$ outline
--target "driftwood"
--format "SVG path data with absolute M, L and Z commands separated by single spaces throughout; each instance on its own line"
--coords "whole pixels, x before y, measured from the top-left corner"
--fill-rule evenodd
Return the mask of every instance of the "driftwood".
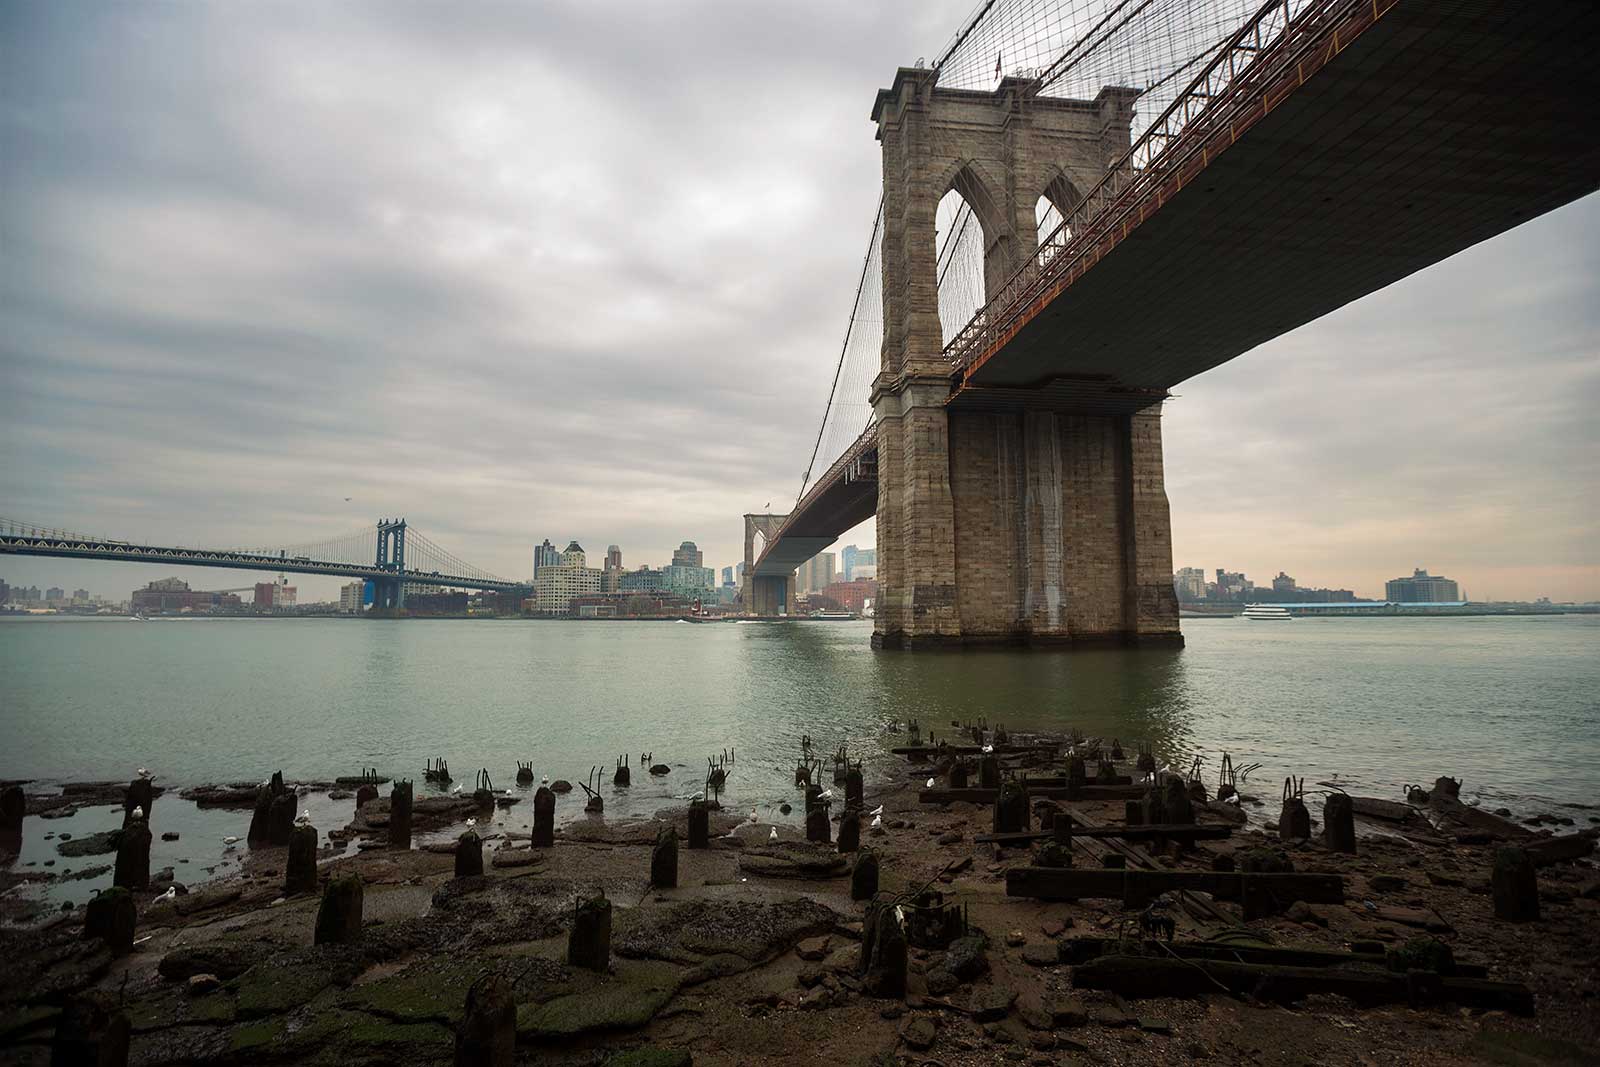
M 1230 872 L 1120 869 L 1083 870 L 1067 868 L 1018 867 L 1006 871 L 1006 895 L 1051 900 L 1069 900 L 1085 898 L 1120 899 L 1124 907 L 1142 908 L 1161 893 L 1176 890 L 1208 892 L 1215 896 L 1242 899 L 1247 919 L 1270 914 L 1291 902 L 1344 903 L 1343 877 L 1331 874 L 1293 873 L 1240 873 Z
M 1073 826 L 1070 836 L 1092 838 L 1119 838 L 1127 840 L 1168 839 L 1182 841 L 1227 839 L 1233 833 L 1233 826 L 1217 824 L 1191 824 L 1115 825 L 1099 827 Z M 978 834 L 974 838 L 974 843 L 989 843 L 1006 845 L 1021 844 L 1050 839 L 1054 830 L 1031 832 Z
M 1123 800 L 1140 798 L 1145 791 L 1142 786 L 1102 786 L 1091 784 L 1076 788 L 1066 787 L 1041 787 L 1029 782 L 1027 792 L 1032 799 L 1098 800 Z M 992 804 L 999 794 L 998 788 L 979 788 L 960 789 L 923 789 L 918 794 L 919 802 L 938 804 L 961 802 Z
M 1532 993 L 1525 984 L 1466 977 L 1447 977 L 1425 971 L 1397 972 L 1341 967 L 1309 967 L 1213 960 L 1159 959 L 1142 956 L 1105 956 L 1073 969 L 1073 986 L 1079 989 L 1103 989 L 1132 998 L 1197 995 L 1217 992 L 1220 986 L 1234 993 L 1249 993 L 1263 1000 L 1291 1003 L 1313 994 L 1337 994 L 1361 1004 L 1409 1003 L 1416 1005 L 1446 1002 L 1487 1010 L 1503 1010 L 1522 1015 L 1534 1014 Z
M 1359 952 L 1226 941 L 1222 942 L 1164 942 L 1149 953 L 1158 958 L 1169 956 L 1185 959 L 1218 960 L 1303 967 L 1327 967 L 1354 964 L 1389 967 L 1388 956 L 1382 952 Z M 1114 938 L 1085 937 L 1058 941 L 1059 963 L 1080 965 L 1101 957 L 1127 954 L 1129 942 Z M 1482 965 L 1454 962 L 1449 973 L 1458 977 L 1487 977 L 1487 968 Z

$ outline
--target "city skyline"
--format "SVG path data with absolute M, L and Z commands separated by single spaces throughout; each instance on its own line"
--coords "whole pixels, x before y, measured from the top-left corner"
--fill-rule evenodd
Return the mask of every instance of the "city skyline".
M 378 15 L 374 8 L 209 9 L 203 18 L 140 16 L 141 59 L 109 69 L 94 58 L 132 32 L 125 10 L 18 5 L 7 8 L 6 116 L 0 116 L 0 156 L 7 185 L 0 226 L 17 252 L 0 271 L 0 311 L 13 329 L 0 351 L 0 382 L 14 402 L 1 431 L 0 497 L 18 517 L 124 538 L 215 545 L 303 541 L 405 513 L 461 555 L 512 578 L 525 578 L 535 530 L 572 529 L 583 543 L 629 545 L 630 558 L 665 560 L 686 529 L 719 566 L 742 558 L 739 515 L 792 502 L 823 405 L 881 175 L 867 108 L 898 66 L 934 49 L 968 4 L 743 12 L 736 32 L 780 35 L 796 46 L 761 60 L 732 44 L 725 11 L 648 14 L 637 64 L 596 85 L 580 58 L 609 40 L 603 11 Z M 1424 559 L 1483 599 L 1600 599 L 1595 285 L 1600 279 L 1600 197 L 1589 197 L 1446 261 L 1181 385 L 1164 413 L 1175 566 L 1212 558 L 1260 575 L 1286 569 L 1309 584 L 1372 590 Z M 122 585 L 97 566 L 15 560 L 13 584 Z M 581 82 L 588 107 L 569 114 L 539 104 Z M 127 585 L 176 572 L 198 586 L 246 584 L 151 566 Z M 301 582 L 316 600 L 337 596 L 338 579 Z M 744 108 L 721 107 L 731 82 L 749 94 Z M 222 69 L 199 60 L 216 48 L 240 59 Z M 839 542 L 875 545 L 870 523 Z

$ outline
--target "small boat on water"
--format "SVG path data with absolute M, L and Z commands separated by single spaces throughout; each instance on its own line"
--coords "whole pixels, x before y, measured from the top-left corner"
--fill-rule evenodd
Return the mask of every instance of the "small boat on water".
M 1242 614 L 1243 618 L 1256 621 L 1287 621 L 1294 618 L 1286 608 L 1262 605 L 1248 605 Z

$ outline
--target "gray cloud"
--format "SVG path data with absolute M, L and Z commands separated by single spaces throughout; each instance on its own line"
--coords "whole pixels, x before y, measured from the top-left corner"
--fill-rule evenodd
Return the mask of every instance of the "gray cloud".
M 803 5 L 369 4 L 0 4 L 0 383 L 6 396 L 0 498 L 14 515 L 124 536 L 229 544 L 308 540 L 400 512 L 457 554 L 509 575 L 526 575 L 531 545 L 545 537 L 622 544 L 631 563 L 657 561 L 689 537 L 720 567 L 740 554 L 740 512 L 793 499 L 817 428 L 878 192 L 878 155 L 866 113 L 895 66 L 935 52 L 971 5 L 960 3 Z M 1600 597 L 1595 565 L 1595 285 L 1600 207 L 1590 198 L 1185 384 L 1169 411 L 1166 441 L 1178 560 L 1360 586 L 1417 562 L 1460 575 L 1473 592 L 1562 595 L 1559 576 Z M 149 576 L 57 561 L 4 561 L 4 576 L 122 592 Z

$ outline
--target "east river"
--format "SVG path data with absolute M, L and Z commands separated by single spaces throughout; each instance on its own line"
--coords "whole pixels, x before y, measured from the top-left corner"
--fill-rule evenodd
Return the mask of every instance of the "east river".
M 825 753 L 842 744 L 872 767 L 886 768 L 891 724 L 913 718 L 942 736 L 952 721 L 985 717 L 1013 729 L 1078 727 L 1087 735 L 1148 742 L 1177 771 L 1199 756 L 1211 788 L 1224 750 L 1237 765 L 1260 763 L 1246 790 L 1275 802 L 1285 774 L 1345 784 L 1354 792 L 1400 800 L 1402 784 L 1449 774 L 1464 780 L 1463 797 L 1523 812 L 1600 800 L 1600 616 L 1185 621 L 1186 649 L 1155 651 L 876 653 L 869 648 L 870 623 L 625 623 L 504 620 L 0 619 L 0 778 L 35 780 L 30 793 L 64 781 L 126 780 L 144 766 L 173 791 L 157 804 L 156 830 L 181 829 L 181 844 L 159 844 L 153 867 L 183 859 L 213 867 L 224 834 L 243 834 L 249 812 L 197 810 L 174 795 L 185 785 L 262 779 L 280 767 L 291 782 L 356 774 L 364 767 L 419 780 L 426 759 L 442 755 L 469 792 L 476 769 L 487 767 L 497 788 L 513 786 L 517 760 L 533 761 L 535 776 L 582 781 L 594 765 L 605 769 L 607 815 L 649 812 L 699 789 L 708 756 L 735 753 L 725 802 L 775 819 L 776 804 L 795 799 L 791 772 L 805 734 Z M 88 832 L 117 824 L 102 807 L 62 820 L 29 819 L 22 863 L 55 856 L 40 831 Z M 349 803 L 317 799 L 313 813 L 323 830 L 344 825 Z M 609 768 L 625 753 L 634 765 L 632 789 L 612 794 Z M 645 753 L 674 771 L 655 780 L 636 765 Z M 581 793 L 563 800 L 562 820 L 581 811 Z

